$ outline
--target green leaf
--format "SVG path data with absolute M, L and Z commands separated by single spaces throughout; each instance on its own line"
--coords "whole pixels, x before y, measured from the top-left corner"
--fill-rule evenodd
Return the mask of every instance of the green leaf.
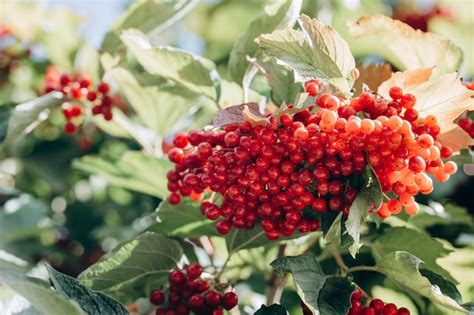
M 167 171 L 171 168 L 172 164 L 165 158 L 159 159 L 141 152 L 135 151 L 126 151 L 118 161 L 109 160 L 96 156 L 86 156 L 74 162 L 74 167 L 80 170 L 96 175 L 102 176 L 112 185 L 144 193 L 164 199 L 168 195 L 166 175 Z
M 110 30 L 106 35 L 102 44 L 102 50 L 114 53 L 120 44 L 120 40 L 119 35 L 125 30 L 131 28 L 135 28 L 151 36 L 155 36 L 169 27 L 187 14 L 199 2 L 194 0 L 188 0 L 170 1 L 170 2 L 154 0 L 150 1 L 145 1 L 141 0 L 131 4 L 124 13 L 114 24 Z
M 294 71 L 290 68 L 286 66 L 278 64 L 273 58 L 268 60 L 261 63 L 261 66 L 265 69 L 266 73 L 266 77 L 269 84 L 271 88 L 271 94 L 272 100 L 275 104 L 280 106 L 285 103 L 292 104 L 296 104 L 300 93 L 304 92 L 303 85 L 295 81 Z
M 253 56 L 257 53 L 258 47 L 254 41 L 260 34 L 271 32 L 277 29 L 282 29 L 288 27 L 292 27 L 295 23 L 302 6 L 302 0 L 278 0 L 266 6 L 263 13 L 249 25 L 245 32 L 240 35 L 238 39 L 234 42 L 234 46 L 230 54 L 229 61 L 229 71 L 234 81 L 241 84 L 246 71 L 249 66 L 246 56 Z
M 377 210 L 381 205 L 383 198 L 381 187 L 375 174 L 371 167 L 367 167 L 365 174 L 365 178 L 366 182 L 363 188 L 359 192 L 356 198 L 349 209 L 349 215 L 345 224 L 348 235 L 354 240 L 354 244 L 348 249 L 354 258 L 360 247 L 359 240 L 360 242 L 360 231 L 362 223 L 366 220 L 369 210 L 373 209 Z
M 126 302 L 145 295 L 149 293 L 144 291 L 146 281 L 153 279 L 155 283 L 160 282 L 164 284 L 167 279 L 168 272 L 176 266 L 182 257 L 183 251 L 178 242 L 163 235 L 150 232 L 146 232 L 133 239 L 120 244 L 110 253 L 103 257 L 96 263 L 81 273 L 78 278 L 80 282 L 94 290 L 102 291 L 112 296 L 122 302 Z
M 356 57 L 371 55 L 378 55 L 382 57 L 400 70 L 411 70 L 415 69 L 435 66 L 433 73 L 437 75 L 454 72 L 458 70 L 463 58 L 463 54 L 460 48 L 449 40 L 435 34 L 415 30 L 406 24 L 383 15 L 373 15 L 375 16 L 362 17 L 356 22 L 351 23 L 349 27 L 349 32 L 353 37 L 350 41 L 352 51 Z
M 450 297 L 454 300 L 460 304 L 462 304 L 462 298 L 460 293 L 456 287 L 456 285 L 449 281 L 444 278 L 440 275 L 427 269 L 421 269 L 420 272 L 424 277 L 428 278 L 431 284 L 435 285 L 440 289 L 443 294 Z
M 355 62 L 348 45 L 336 31 L 329 26 L 324 25 L 316 19 L 312 19 L 302 14 L 300 21 L 301 31 L 290 29 L 273 31 L 271 34 L 266 34 L 262 35 L 256 39 L 257 44 L 262 48 L 265 53 L 287 64 L 296 71 L 302 80 L 318 78 L 327 80 L 341 78 L 347 82 L 346 87 L 339 82 L 336 87 L 345 89 L 340 91 L 346 94 L 350 93 L 349 89 L 353 84 L 353 78 L 351 78 L 351 72 L 355 67 Z
M 465 208 L 449 203 L 443 206 L 441 204 L 434 202 L 430 202 L 428 207 L 420 204 L 420 209 L 423 211 L 420 211 L 415 215 L 409 217 L 409 223 L 419 228 L 426 228 L 435 225 L 451 225 L 455 224 L 472 226 L 473 224 L 471 216 Z
M 466 310 L 450 296 L 444 294 L 438 285 L 432 284 L 429 280 L 421 274 L 419 268 L 422 262 L 419 258 L 407 252 L 401 251 L 397 251 L 389 254 L 382 258 L 376 265 L 376 269 L 387 276 L 393 281 L 400 285 L 409 289 L 429 299 L 433 302 L 441 305 L 453 310 L 461 311 L 466 313 Z
M 13 110 L 10 117 L 6 134 L 6 136 L 3 142 L 3 148 L 7 147 L 24 136 L 32 131 L 39 123 L 47 119 L 50 110 L 61 105 L 65 100 L 62 93 L 58 92 L 53 92 L 24 103 L 17 105 Z
M 448 249 L 439 241 L 425 234 L 415 230 L 403 227 L 387 228 L 382 235 L 376 239 L 371 248 L 375 258 L 378 261 L 390 253 L 398 251 L 404 251 L 416 256 L 424 262 L 424 267 L 441 275 L 452 282 L 457 283 L 455 279 L 451 276 L 449 272 L 441 267 L 436 263 L 437 259 L 447 256 L 452 250 Z
M 160 76 L 164 78 L 175 82 L 195 93 L 207 96 L 212 99 L 217 100 L 217 88 L 219 77 L 214 65 L 211 61 L 188 52 L 172 47 L 159 47 L 153 48 L 144 34 L 137 30 L 132 29 L 122 32 L 121 39 L 128 49 L 131 54 L 136 58 L 138 62 L 148 73 Z
M 324 240 L 326 244 L 329 244 L 334 243 L 335 247 L 339 245 L 341 241 L 341 237 L 342 233 L 341 234 L 342 222 L 341 224 L 342 216 L 342 212 L 340 212 L 332 223 L 327 232 L 325 235 Z
M 279 258 L 270 264 L 276 273 L 282 275 L 286 272 L 290 272 L 297 287 L 298 293 L 303 301 L 309 308 L 322 314 L 335 315 L 345 315 L 350 307 L 350 297 L 354 289 L 350 281 L 342 277 L 330 276 L 326 276 L 313 256 L 306 254 L 299 256 L 290 256 Z
M 96 82 L 100 81 L 100 63 L 99 59 L 100 59 L 98 51 L 94 48 L 86 44 L 80 48 L 76 54 L 74 62 L 74 70 L 78 73 L 87 75 L 91 78 L 92 82 Z
M 170 129 L 182 115 L 189 111 L 191 107 L 198 105 L 198 97 L 195 93 L 190 93 L 178 87 L 167 84 L 162 84 L 158 86 L 142 86 L 135 76 L 127 70 L 121 67 L 117 67 L 111 69 L 106 73 L 117 85 L 120 92 L 127 100 L 145 126 L 156 132 L 162 136 L 166 135 Z
M 21 273 L 25 273 L 30 269 L 28 263 L 22 259 L 11 254 L 1 249 L 0 250 L 0 269 L 2 272 L 7 271 L 9 271 Z
M 11 116 L 12 111 L 10 108 L 2 107 L 4 106 L 0 107 L 0 142 L 3 142 L 7 134 L 8 123 Z
M 45 218 L 48 212 L 48 207 L 42 202 L 27 195 L 23 195 L 18 198 L 10 199 L 0 212 L 0 244 L 6 244 L 15 241 L 29 238 L 38 235 L 46 229 L 50 227 L 50 225 L 40 227 L 38 226 L 40 221 Z M 5 206 L 9 206 L 9 211 L 5 211 Z
M 210 236 L 214 235 L 218 236 L 221 235 L 217 233 L 215 227 L 216 222 L 207 219 L 200 211 L 200 202 L 194 202 L 189 198 L 184 198 L 179 205 L 171 205 L 166 200 L 161 202 L 161 203 L 157 210 L 157 218 L 160 223 L 154 225 L 150 228 L 154 231 L 166 234 L 172 236 L 179 236 L 191 238 L 197 238 L 204 235 Z
M 43 314 L 54 315 L 84 315 L 86 314 L 74 301 L 67 300 L 51 289 L 47 283 L 38 279 L 25 276 L 24 275 L 10 272 L 2 272 L 0 276 L 0 283 L 6 284 L 10 288 L 27 299 L 37 310 Z
M 288 314 L 287 310 L 286 310 L 285 306 L 278 304 L 273 304 L 268 306 L 264 305 L 261 306 L 260 309 L 255 312 L 254 315 L 284 315 Z
M 66 298 L 77 302 L 87 314 L 92 315 L 110 314 L 119 315 L 125 315 L 129 313 L 124 306 L 110 297 L 102 293 L 91 290 L 82 285 L 75 279 L 59 272 L 48 266 L 48 272 L 51 280 L 57 292 Z

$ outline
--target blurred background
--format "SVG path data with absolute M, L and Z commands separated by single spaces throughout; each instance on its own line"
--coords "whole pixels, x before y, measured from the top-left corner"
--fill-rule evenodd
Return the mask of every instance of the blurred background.
M 135 142 L 106 134 L 91 124 L 72 137 L 63 134 L 61 118 L 59 114 L 43 122 L 12 154 L 3 157 L 0 163 L 0 249 L 0 257 L 4 251 L 15 255 L 34 265 L 39 261 L 47 261 L 60 271 L 75 276 L 121 241 L 128 239 L 147 228 L 154 220 L 152 214 L 161 199 L 151 193 L 133 191 L 97 175 L 92 175 L 73 162 L 92 154 L 110 161 L 116 161 L 125 151 L 139 149 Z M 53 65 L 62 71 L 70 71 L 78 65 L 86 67 L 91 48 L 100 49 L 108 32 L 133 1 L 113 0 L 60 0 L 30 1 L 0 0 L 0 117 L 13 106 L 42 94 L 45 72 Z M 346 22 L 362 15 L 381 13 L 401 20 L 422 31 L 430 31 L 451 39 L 464 50 L 464 63 L 460 75 L 469 83 L 474 73 L 474 6 L 472 0 L 423 0 L 419 1 L 347 0 L 304 0 L 303 12 L 331 24 L 344 36 Z M 227 68 L 229 54 L 236 39 L 261 12 L 270 1 L 207 0 L 194 3 L 185 17 L 151 38 L 152 44 L 176 46 L 210 59 L 216 63 L 219 74 L 224 78 L 228 77 Z M 473 177 L 460 171 L 448 183 L 436 186 L 432 195 L 420 197 L 418 201 L 429 206 L 433 212 L 449 202 L 453 217 L 459 212 L 457 207 L 463 207 L 474 213 Z M 458 247 L 466 248 L 467 254 L 445 264 L 457 263 L 473 267 L 472 250 L 474 239 L 472 228 L 455 220 L 449 224 L 430 224 L 427 228 L 431 235 L 447 239 Z M 356 55 L 356 62 L 363 63 L 383 61 L 379 56 Z M 467 283 L 462 289 L 466 300 L 472 300 L 474 293 L 473 283 Z M 259 89 L 257 77 L 254 88 Z M 0 134 L 6 127 L 0 126 Z

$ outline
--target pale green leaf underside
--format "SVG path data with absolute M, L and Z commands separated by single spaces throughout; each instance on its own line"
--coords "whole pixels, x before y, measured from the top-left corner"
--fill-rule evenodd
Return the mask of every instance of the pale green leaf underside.
M 401 70 L 411 70 L 415 69 L 435 66 L 434 75 L 438 76 L 441 74 L 454 72 L 458 70 L 463 58 L 463 54 L 460 48 L 449 40 L 435 34 L 429 33 L 425 33 L 419 30 L 414 30 L 409 26 L 401 22 L 382 15 L 376 15 L 368 17 L 363 17 L 356 22 L 349 24 L 349 32 L 353 38 L 348 38 L 353 54 L 358 57 L 368 55 L 380 55 L 397 68 Z
M 153 156 L 147 155 L 142 152 L 128 151 L 117 161 L 110 161 L 97 156 L 85 156 L 79 160 L 75 161 L 74 167 L 83 171 L 103 177 L 112 185 L 144 193 L 164 199 L 168 194 L 166 179 L 166 172 L 170 169 L 172 164 L 166 159 L 159 159 Z
M 152 47 L 146 36 L 136 29 L 130 29 L 121 33 L 121 41 L 125 44 L 129 51 L 146 71 L 151 74 L 160 76 L 164 78 L 175 82 L 179 84 L 193 92 L 207 96 L 213 99 L 217 99 L 217 91 L 215 86 L 217 83 L 218 75 L 215 69 L 215 65 L 209 60 L 179 49 L 171 47 Z
M 260 34 L 271 32 L 275 30 L 293 26 L 300 11 L 302 4 L 302 0 L 278 0 L 266 6 L 263 13 L 251 23 L 245 32 L 241 34 L 235 42 L 229 58 L 229 71 L 236 82 L 241 83 L 247 68 L 249 64 L 246 58 L 247 55 L 252 57 L 256 54 L 258 47 L 254 41 Z

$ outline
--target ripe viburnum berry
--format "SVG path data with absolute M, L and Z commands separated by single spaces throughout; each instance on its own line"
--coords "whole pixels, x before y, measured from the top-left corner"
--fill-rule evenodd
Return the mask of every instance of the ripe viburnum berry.
M 54 91 L 59 91 L 69 98 L 78 101 L 84 101 L 86 100 L 92 103 L 91 110 L 93 115 L 103 115 L 104 120 L 111 120 L 113 117 L 112 111 L 113 101 L 111 97 L 107 95 L 110 90 L 109 84 L 102 82 L 98 85 L 97 91 L 93 90 L 91 79 L 83 75 L 72 75 L 63 73 L 59 76 L 53 77 L 47 74 L 45 78 L 45 87 L 44 92 L 47 93 Z M 64 128 L 66 134 L 74 134 L 80 126 L 78 123 L 77 118 L 81 117 L 85 112 L 81 104 L 66 107 L 63 112 L 67 122 Z M 74 130 L 72 127 L 74 125 Z
M 374 171 L 383 191 L 393 193 L 393 200 L 388 200 L 377 210 L 380 217 L 385 218 L 405 210 L 408 214 L 415 214 L 419 209 L 413 197 L 419 193 L 428 195 L 433 189 L 432 174 L 436 180 L 444 182 L 457 171 L 456 163 L 440 160 L 451 157 L 451 148 L 441 144 L 438 138 L 440 130 L 436 117 L 429 115 L 420 119 L 415 108 L 417 98 L 397 87 L 390 88 L 391 99 L 384 99 L 377 95 L 366 92 L 349 100 L 341 99 L 329 93 L 320 91 L 321 85 L 313 80 L 306 83 L 308 93 L 317 95 L 315 102 L 320 108 L 313 106 L 295 112 L 289 107 L 291 111 L 270 115 L 260 124 L 252 125 L 248 120 L 207 131 L 194 131 L 176 134 L 173 148 L 168 151 L 169 158 L 175 165 L 175 169 L 168 173 L 169 203 L 175 204 L 180 202 L 180 197 L 191 196 L 211 191 L 217 200 L 204 200 L 200 211 L 210 220 L 217 220 L 216 229 L 222 236 L 230 233 L 231 229 L 251 229 L 259 225 L 270 240 L 275 240 L 282 236 L 291 236 L 294 232 L 309 233 L 319 228 L 321 219 L 329 212 L 342 212 L 343 216 L 347 216 L 361 186 L 351 179 L 362 177 L 369 164 Z
M 150 294 L 150 302 L 154 305 L 160 306 L 155 310 L 155 314 L 172 314 L 181 315 L 193 313 L 198 314 L 211 314 L 216 315 L 223 314 L 223 309 L 229 310 L 235 307 L 238 303 L 238 298 L 236 294 L 232 292 L 223 292 L 227 285 L 213 281 L 209 281 L 201 278 L 202 266 L 198 264 L 192 264 L 183 269 L 176 269 L 170 272 L 168 279 L 170 283 L 167 290 L 161 289 L 153 290 Z

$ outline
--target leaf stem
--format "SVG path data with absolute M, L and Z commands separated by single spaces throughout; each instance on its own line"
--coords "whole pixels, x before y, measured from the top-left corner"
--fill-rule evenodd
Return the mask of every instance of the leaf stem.
M 330 244 L 328 247 L 336 262 L 339 267 L 344 274 L 347 273 L 348 268 L 343 259 L 337 248 L 334 244 Z
M 376 267 L 372 266 L 366 266 L 360 265 L 362 266 L 355 266 L 347 269 L 346 272 L 349 273 L 360 271 L 369 271 L 378 272 L 378 269 Z
M 221 268 L 220 272 L 216 275 L 216 279 L 219 280 L 220 280 L 221 277 L 227 266 L 229 262 L 231 257 L 232 257 L 233 253 L 232 252 L 230 253 L 229 254 Z
M 286 282 L 287 278 L 286 276 L 284 277 L 280 277 L 275 273 L 273 273 L 269 283 L 269 289 L 267 295 L 267 305 L 271 305 L 272 304 L 277 303 L 280 301 L 284 286 Z M 281 244 L 279 247 L 278 251 L 277 258 L 282 258 L 285 254 L 286 244 Z

